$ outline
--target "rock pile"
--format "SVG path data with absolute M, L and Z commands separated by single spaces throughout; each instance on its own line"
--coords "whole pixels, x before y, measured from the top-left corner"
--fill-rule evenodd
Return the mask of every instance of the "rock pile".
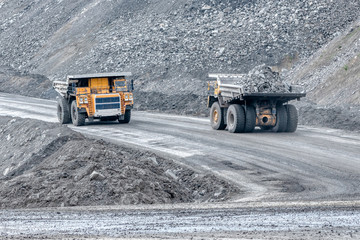
M 290 92 L 290 87 L 286 83 L 282 81 L 278 72 L 274 72 L 269 66 L 263 65 L 259 65 L 251 70 L 250 72 L 237 80 L 234 84 L 244 86 L 244 90 L 247 92 L 251 92 L 272 93 L 270 92 L 279 93 L 286 93 Z
M 118 146 L 102 141 L 95 141 L 58 124 L 42 122 L 28 119 L 13 119 L 6 117 L 0 117 L 0 208 L 50 207 L 71 206 L 147 204 L 222 201 L 227 199 L 239 191 L 228 183 L 211 175 L 199 174 L 190 169 L 176 164 L 172 161 L 148 152 Z

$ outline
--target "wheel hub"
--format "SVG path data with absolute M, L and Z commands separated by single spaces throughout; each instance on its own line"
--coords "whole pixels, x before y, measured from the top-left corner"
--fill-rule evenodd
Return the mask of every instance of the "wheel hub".
M 76 121 L 77 117 L 76 110 L 77 109 L 73 108 L 73 117 Z
M 233 126 L 235 121 L 235 118 L 233 113 L 230 113 L 229 116 L 228 121 L 229 125 Z
M 213 121 L 217 123 L 219 119 L 219 114 L 217 110 L 215 109 L 213 113 Z

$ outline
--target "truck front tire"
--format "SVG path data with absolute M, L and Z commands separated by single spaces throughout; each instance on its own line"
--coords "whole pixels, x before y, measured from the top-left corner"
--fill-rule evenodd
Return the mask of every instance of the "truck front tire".
M 74 126 L 81 126 L 85 125 L 85 119 L 86 117 L 84 113 L 79 113 L 77 105 L 75 99 L 71 104 L 71 114 L 72 122 Z
M 214 102 L 211 107 L 210 112 L 210 117 L 211 127 L 215 130 L 224 130 L 226 127 L 224 119 L 224 109 L 220 107 L 219 103 L 218 102 Z
M 118 119 L 119 123 L 129 123 L 131 119 L 131 110 L 129 109 L 125 111 L 124 119 L 123 120 L 119 120 Z
M 71 122 L 71 115 L 69 105 L 65 98 L 61 97 L 59 97 L 57 103 L 57 115 L 58 119 L 61 124 L 67 124 Z
M 238 104 L 233 104 L 228 108 L 227 115 L 227 123 L 228 131 L 232 133 L 240 133 L 244 132 L 245 128 L 245 123 L 246 119 L 245 112 L 243 106 L 242 106 Z

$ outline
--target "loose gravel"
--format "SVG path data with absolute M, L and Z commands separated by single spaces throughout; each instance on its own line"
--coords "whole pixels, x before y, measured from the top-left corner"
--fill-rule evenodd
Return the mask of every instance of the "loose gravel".
M 224 201 L 231 198 L 232 194 L 239 193 L 239 189 L 222 180 L 218 179 L 211 175 L 198 174 L 192 170 L 178 165 L 171 161 L 155 154 L 115 145 L 99 140 L 93 140 L 71 130 L 67 127 L 52 123 L 47 123 L 36 120 L 0 117 L 0 174 L 0 208 L 23 208 L 75 206 L 115 205 L 171 203 L 208 202 Z

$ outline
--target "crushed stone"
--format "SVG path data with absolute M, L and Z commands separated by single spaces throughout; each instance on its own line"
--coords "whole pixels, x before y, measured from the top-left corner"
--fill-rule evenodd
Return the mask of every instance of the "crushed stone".
M 76 206 L 111 205 L 207 202 L 225 201 L 240 190 L 228 183 L 213 176 L 200 174 L 182 166 L 177 165 L 172 161 L 148 152 L 115 145 L 101 140 L 93 140 L 73 131 L 67 127 L 52 123 L 47 123 L 35 120 L 4 117 L 0 117 L 0 186 L 0 208 L 24 208 Z
M 235 80 L 233 84 L 243 86 L 245 92 L 249 92 L 253 93 L 257 92 L 266 93 L 287 93 L 291 92 L 290 86 L 285 83 L 281 78 L 279 72 L 272 71 L 271 67 L 264 64 L 257 66 L 250 70 L 248 74 L 245 74 Z

